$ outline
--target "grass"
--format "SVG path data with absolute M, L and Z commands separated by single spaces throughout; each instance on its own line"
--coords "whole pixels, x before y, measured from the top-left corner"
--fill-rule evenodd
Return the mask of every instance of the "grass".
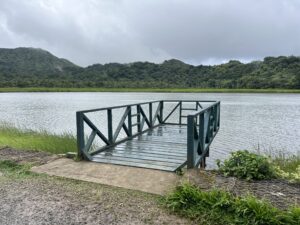
M 2 175 L 3 176 L 10 178 L 23 178 L 29 176 L 36 175 L 29 171 L 32 165 L 30 164 L 18 164 L 12 161 L 8 160 L 0 160 L 0 171 Z
M 73 135 L 69 134 L 58 135 L 50 134 L 45 131 L 38 132 L 28 129 L 21 129 L 17 128 L 7 125 L 0 125 L 0 146 L 9 146 L 17 149 L 32 150 L 43 151 L 48 152 L 54 154 L 66 153 L 72 151 L 77 152 L 76 145 L 76 139 Z
M 296 156 L 297 155 L 289 155 L 281 154 L 277 154 L 276 156 L 272 158 L 272 164 L 277 168 L 277 172 L 279 176 L 281 178 L 289 180 L 291 182 L 300 184 L 300 155 Z
M 284 211 L 274 207 L 268 202 L 264 200 L 260 200 L 250 195 L 247 195 L 238 197 L 233 195 L 228 192 L 216 189 L 205 192 L 190 184 L 186 183 L 181 185 L 180 185 L 163 200 L 165 206 L 173 212 L 185 217 L 195 220 L 200 224 L 247 224 L 268 225 L 287 224 L 294 225 L 299 224 L 300 218 L 300 208 L 297 206 L 293 206 L 288 210 Z
M 279 154 L 274 157 L 272 157 L 272 163 L 277 166 L 282 170 L 285 172 L 290 173 L 295 172 L 298 168 L 300 165 L 300 155 L 296 156 L 297 155 L 291 155 Z
M 35 87 L 21 88 L 13 87 L 8 88 L 0 88 L 0 92 L 159 92 L 182 93 L 300 93 L 300 89 L 235 89 L 213 88 L 57 88 Z

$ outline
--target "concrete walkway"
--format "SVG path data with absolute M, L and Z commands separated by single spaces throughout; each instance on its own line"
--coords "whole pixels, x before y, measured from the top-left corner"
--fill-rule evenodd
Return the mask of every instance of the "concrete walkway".
M 61 158 L 46 164 L 32 168 L 31 171 L 38 173 L 44 173 L 50 175 L 97 183 L 119 187 L 162 195 L 169 191 L 180 181 L 180 177 L 174 173 L 157 170 L 147 169 L 134 167 L 114 165 L 110 164 L 88 162 L 84 161 L 76 162 L 73 159 Z

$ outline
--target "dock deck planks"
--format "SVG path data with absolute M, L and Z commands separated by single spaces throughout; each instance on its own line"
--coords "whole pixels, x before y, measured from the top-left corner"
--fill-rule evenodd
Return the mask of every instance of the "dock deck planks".
M 132 139 L 117 145 L 97 154 L 93 155 L 92 161 L 97 162 L 129 166 L 170 171 L 175 171 L 185 165 L 187 158 L 187 127 L 178 125 L 161 125 Z

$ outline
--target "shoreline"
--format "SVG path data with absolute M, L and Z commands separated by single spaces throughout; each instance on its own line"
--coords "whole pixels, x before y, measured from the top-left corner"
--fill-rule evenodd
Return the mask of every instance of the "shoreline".
M 134 92 L 157 93 L 285 93 L 296 94 L 300 93 L 300 89 L 235 89 L 201 88 L 145 88 L 57 88 L 35 87 L 28 87 L 24 88 L 0 88 L 0 93 L 7 93 L 30 92 Z

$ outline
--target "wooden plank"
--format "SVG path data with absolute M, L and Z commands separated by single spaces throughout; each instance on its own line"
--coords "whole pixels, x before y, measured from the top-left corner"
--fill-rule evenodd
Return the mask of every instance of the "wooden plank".
M 111 154 L 112 157 L 116 157 L 129 158 L 135 159 L 148 160 L 166 162 L 178 163 L 182 163 L 186 160 L 184 158 L 180 159 L 169 158 L 165 157 L 161 157 L 158 155 L 146 155 L 138 153 L 134 154 L 128 154 L 125 152 L 123 152 L 113 151 Z M 93 156 L 94 157 L 101 156 L 105 157 L 111 153 L 108 152 L 104 152 Z
M 186 146 L 186 142 L 181 142 L 183 143 L 178 142 L 174 142 L 170 143 L 158 140 L 156 142 L 155 139 L 150 140 L 140 139 L 134 139 L 127 142 L 128 143 L 137 144 L 146 145 L 150 144 L 158 146 L 173 146 L 173 145 L 177 147 L 182 147 Z
M 181 155 L 185 155 L 186 153 L 186 148 L 170 148 L 158 146 L 148 145 L 149 146 L 139 145 L 123 145 L 121 146 L 117 146 L 117 148 L 122 148 L 122 149 L 130 151 L 130 149 L 147 150 L 155 152 L 159 152 L 174 153 Z
M 150 140 L 152 141 L 146 140 L 130 140 L 132 141 L 125 142 L 121 145 L 134 146 L 134 145 L 139 146 L 152 146 L 162 148 L 171 148 L 169 147 L 177 148 L 181 148 L 183 152 L 184 151 L 186 151 L 183 149 L 186 149 L 186 142 L 182 143 L 176 143 L 169 141 L 171 142 L 165 141 L 160 141 Z
M 118 161 L 129 162 L 142 164 L 149 165 L 165 166 L 170 167 L 176 167 L 181 163 L 169 162 L 163 161 L 151 160 L 147 160 L 131 158 L 126 157 L 110 156 L 104 156 L 96 155 L 98 156 L 93 156 L 93 160 L 96 159 L 104 159 L 114 161 Z
M 166 166 L 152 165 L 148 165 L 141 163 L 135 163 L 123 161 L 119 161 L 103 159 L 94 159 L 91 161 L 98 162 L 112 164 L 127 166 L 138 167 L 151 169 L 155 169 L 159 170 L 175 172 L 178 167 L 179 166 L 171 166 L 173 167 Z
M 153 157 L 153 155 L 158 156 L 156 157 L 161 157 L 163 159 L 170 159 L 181 160 L 186 159 L 186 155 L 181 156 L 165 154 L 154 154 L 150 152 L 144 152 L 132 150 L 131 152 L 125 151 L 122 149 L 114 149 L 113 151 L 109 151 L 98 153 L 99 154 L 105 154 L 111 152 L 113 154 L 128 154 L 137 155 Z
M 118 146 L 114 149 L 123 150 L 128 152 L 132 151 L 147 152 L 154 154 L 162 154 L 178 156 L 186 156 L 187 153 L 185 152 L 176 151 L 170 150 L 169 151 L 160 149 L 146 148 L 139 147 L 137 146 L 133 146 L 129 149 L 125 147 L 125 148 L 121 146 Z
M 163 139 L 158 139 L 152 138 L 154 139 L 139 139 L 139 141 L 143 140 L 151 142 L 162 143 L 170 143 L 170 144 L 172 143 L 177 144 L 186 145 L 186 141 L 181 141 L 177 140 L 175 143 L 174 140 L 170 139 L 166 139 L 162 140 Z
M 181 149 L 182 152 L 184 152 L 186 148 L 186 144 L 185 143 L 183 144 L 179 143 L 175 143 L 169 142 L 171 143 L 165 142 L 157 142 L 151 141 L 153 142 L 145 141 L 139 140 L 141 141 L 132 141 L 123 143 L 124 146 L 135 146 L 144 147 L 148 146 L 155 147 L 163 149 L 167 148 L 170 149 L 170 148 Z
M 186 146 L 187 140 L 187 126 L 165 125 L 161 125 L 151 130 L 150 130 L 131 139 L 117 145 L 97 154 L 93 155 L 93 161 L 114 164 L 163 170 L 173 171 L 185 165 L 187 158 Z

